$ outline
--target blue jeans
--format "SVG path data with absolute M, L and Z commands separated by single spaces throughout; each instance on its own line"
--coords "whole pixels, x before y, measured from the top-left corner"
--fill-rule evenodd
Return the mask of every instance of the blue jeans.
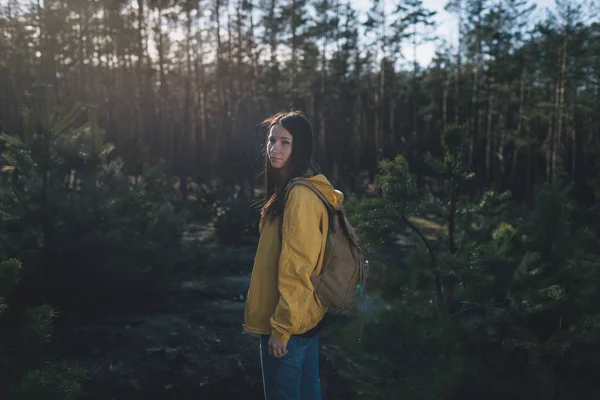
M 318 349 L 318 335 L 311 338 L 292 336 L 287 344 L 287 354 L 279 359 L 268 354 L 268 347 L 269 335 L 261 335 L 260 349 L 261 363 L 265 400 L 322 400 L 319 376 Z

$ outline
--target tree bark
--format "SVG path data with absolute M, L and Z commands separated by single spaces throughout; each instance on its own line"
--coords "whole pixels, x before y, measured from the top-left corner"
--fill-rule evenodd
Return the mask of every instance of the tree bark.
M 492 116 L 494 105 L 495 95 L 493 87 L 494 81 L 494 77 L 489 77 L 488 84 L 490 93 L 488 97 L 487 127 L 486 130 L 486 147 L 485 170 L 486 184 L 491 182 L 492 174 L 492 151 L 493 147 L 492 136 Z
M 144 102 L 147 82 L 144 78 L 145 72 L 145 50 L 147 46 L 146 43 L 144 29 L 144 21 L 145 17 L 144 12 L 144 0 L 137 0 L 138 9 L 137 18 L 138 29 L 137 30 L 138 37 L 137 68 L 137 99 L 136 103 L 137 105 L 137 112 L 138 126 L 141 138 L 143 138 L 145 134 L 145 123 Z M 156 146 L 155 142 L 150 145 Z
M 183 164 L 185 169 L 195 158 L 196 139 L 194 119 L 193 119 L 191 114 L 192 104 L 192 78 L 194 74 L 192 66 L 191 50 L 192 22 L 191 9 L 187 9 L 186 30 L 186 66 L 187 68 L 186 79 L 184 114 L 184 130 L 183 128 L 184 137 L 182 140 L 183 147 L 182 145 L 179 150 L 181 153 L 184 162 Z
M 552 162 L 554 155 L 556 142 L 555 141 L 555 132 L 553 128 L 554 115 L 549 115 L 549 121 L 547 139 L 546 162 L 546 176 L 547 182 L 553 182 L 553 162 Z M 554 83 L 553 96 L 554 107 L 555 111 L 558 109 L 558 101 L 559 97 L 558 92 L 559 83 L 555 81 Z
M 296 20 L 297 4 L 296 0 L 291 0 L 290 19 L 291 43 L 291 59 L 289 71 L 289 88 L 291 95 L 291 104 L 293 107 L 297 107 L 298 97 L 298 92 L 296 86 L 297 55 L 298 49 L 298 40 L 297 27 Z
M 566 83 L 566 70 L 567 48 L 567 40 L 566 37 L 563 41 L 561 55 L 561 68 L 559 86 L 558 107 L 558 111 L 556 127 L 556 132 L 554 136 L 555 142 L 553 149 L 552 160 L 552 182 L 556 182 L 558 178 L 558 171 L 557 169 L 559 160 L 561 145 L 562 130 Z

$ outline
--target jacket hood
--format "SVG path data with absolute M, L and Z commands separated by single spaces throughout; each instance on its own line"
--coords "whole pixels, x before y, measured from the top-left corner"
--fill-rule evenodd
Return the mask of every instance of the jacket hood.
M 319 174 L 312 177 L 306 178 L 296 178 L 298 179 L 302 179 L 310 182 L 320 191 L 331 206 L 338 209 L 342 206 L 344 199 L 344 194 L 340 191 L 334 188 L 327 178 L 323 174 Z

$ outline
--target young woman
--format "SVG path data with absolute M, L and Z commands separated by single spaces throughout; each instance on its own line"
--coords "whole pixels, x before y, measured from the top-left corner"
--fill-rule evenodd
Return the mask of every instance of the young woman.
M 264 121 L 268 128 L 268 133 L 265 160 L 265 202 L 261 213 L 259 241 L 246 302 L 244 331 L 260 334 L 260 353 L 265 400 L 321 400 L 318 357 L 318 334 L 322 327 L 327 308 L 320 303 L 310 279 L 312 275 L 320 275 L 329 224 L 327 208 L 319 196 L 306 186 L 296 184 L 290 191 L 285 202 L 285 189 L 293 179 L 305 179 L 314 185 L 334 208 L 339 208 L 343 201 L 343 194 L 332 186 L 325 176 L 316 172 L 311 160 L 313 138 L 311 125 L 302 113 L 295 111 L 273 115 Z

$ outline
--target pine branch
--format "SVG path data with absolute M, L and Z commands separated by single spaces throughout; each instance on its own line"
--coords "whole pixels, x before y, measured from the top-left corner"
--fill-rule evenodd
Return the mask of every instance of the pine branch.
M 407 202 L 403 201 L 402 210 L 402 220 L 420 237 L 427 249 L 434 268 L 435 281 L 436 287 L 436 294 L 438 302 L 438 306 L 440 309 L 443 305 L 443 294 L 441 284 L 441 279 L 440 274 L 437 267 L 437 263 L 435 255 L 428 241 L 419 229 L 412 223 L 407 219 L 405 213 L 406 203 Z

